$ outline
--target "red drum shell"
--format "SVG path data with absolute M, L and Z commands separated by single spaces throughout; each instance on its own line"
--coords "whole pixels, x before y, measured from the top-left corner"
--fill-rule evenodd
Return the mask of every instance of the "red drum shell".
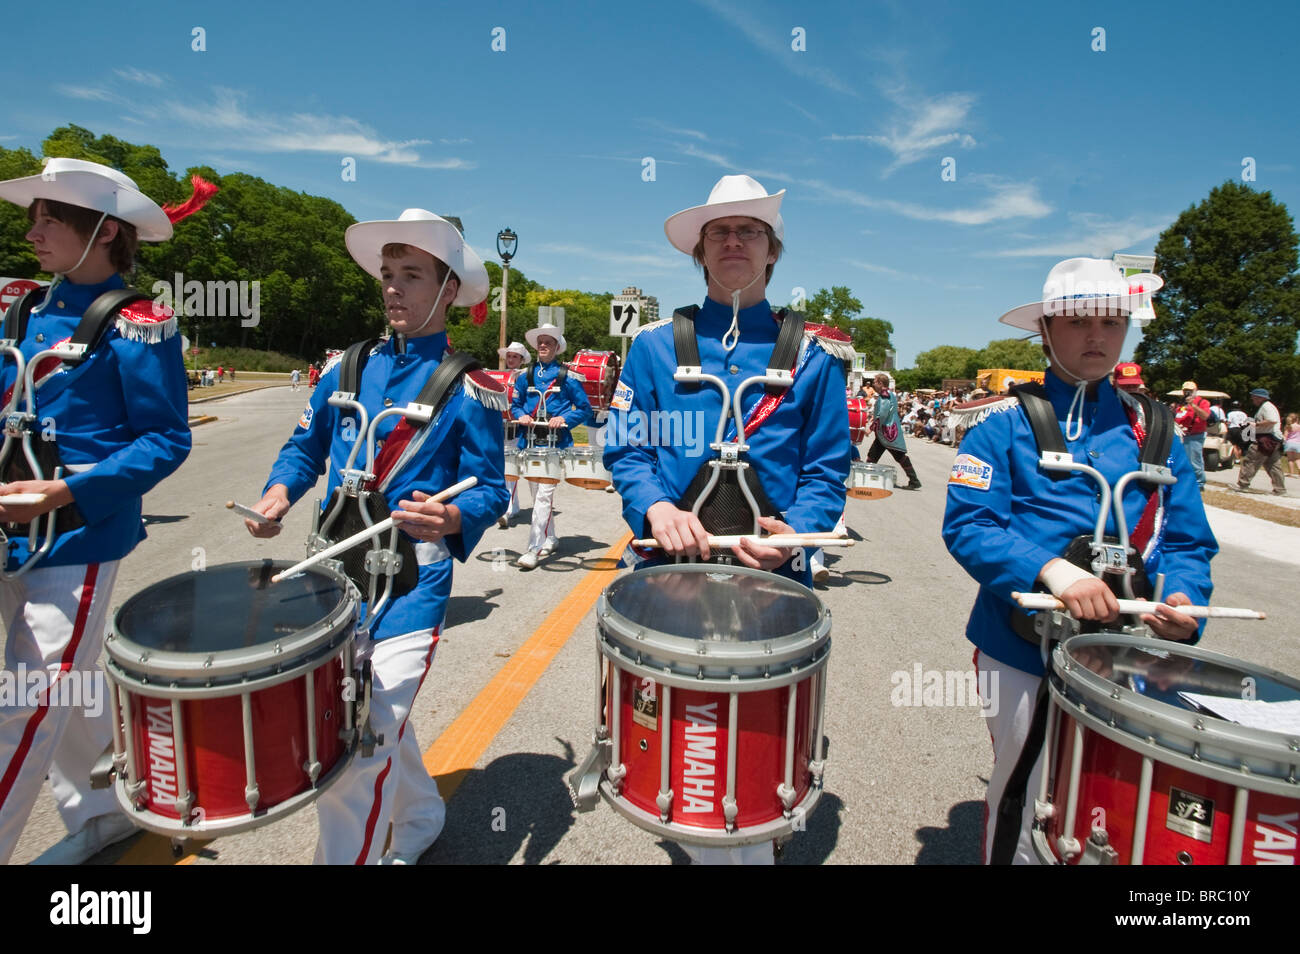
M 861 444 L 865 439 L 868 431 L 868 423 L 871 413 L 871 402 L 867 398 L 847 398 L 851 444 Z
M 584 349 L 576 352 L 572 361 L 568 363 L 569 371 L 581 375 L 583 388 L 594 411 L 609 410 L 620 371 L 620 358 L 616 352 L 588 350 Z

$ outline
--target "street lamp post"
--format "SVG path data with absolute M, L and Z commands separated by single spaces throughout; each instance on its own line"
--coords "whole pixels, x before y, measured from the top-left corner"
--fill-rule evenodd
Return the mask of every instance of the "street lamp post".
M 503 262 L 501 306 L 499 341 L 499 368 L 504 370 L 505 364 L 504 350 L 507 344 L 507 308 L 508 274 L 510 262 L 516 252 L 518 236 L 508 227 L 497 234 L 497 247 L 498 253 Z

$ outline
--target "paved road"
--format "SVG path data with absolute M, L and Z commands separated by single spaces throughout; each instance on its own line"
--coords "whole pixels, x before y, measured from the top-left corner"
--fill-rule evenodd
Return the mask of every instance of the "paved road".
M 984 788 L 992 757 L 978 708 L 909 708 L 891 704 L 895 672 L 969 670 L 972 650 L 961 635 L 976 586 L 950 559 L 939 536 L 944 483 L 953 450 L 923 443 L 911 447 L 925 489 L 875 502 L 849 501 L 848 524 L 860 543 L 828 559 L 833 578 L 817 591 L 834 616 L 826 726 L 831 745 L 824 800 L 784 856 L 787 863 L 972 863 L 977 861 Z M 630 825 L 605 806 L 586 816 L 573 814 L 562 778 L 586 752 L 592 730 L 594 623 L 590 600 L 575 631 L 457 789 L 450 802 L 447 828 L 425 863 L 665 863 L 685 861 L 680 849 Z M 445 633 L 412 719 L 418 738 L 427 749 L 623 535 L 616 496 L 564 486 L 557 495 L 561 553 L 527 575 L 507 565 L 527 542 L 527 522 L 490 532 L 466 565 L 458 565 Z M 150 536 L 123 565 L 114 604 L 152 583 L 196 565 L 300 555 L 311 516 L 307 501 L 288 516 L 284 533 L 274 541 L 254 541 L 222 506 L 227 499 L 255 502 L 270 464 L 301 409 L 304 394 L 277 387 L 206 404 L 220 419 L 195 429 L 195 449 L 183 468 L 144 501 Z M 1300 674 L 1300 648 L 1285 619 L 1296 571 L 1286 556 L 1300 553 L 1300 532 L 1230 514 L 1235 523 L 1223 551 L 1215 564 L 1216 602 L 1273 611 L 1266 623 L 1215 624 L 1205 640 L 1207 647 Z M 313 808 L 270 826 L 210 843 L 198 863 L 307 863 L 312 857 L 316 825 Z M 24 832 L 13 861 L 26 862 L 63 835 L 47 789 Z M 127 845 L 126 858 L 157 857 L 147 835 Z M 1268 542 L 1276 559 L 1256 555 L 1254 541 Z M 110 862 L 124 853 L 113 849 L 98 860 Z

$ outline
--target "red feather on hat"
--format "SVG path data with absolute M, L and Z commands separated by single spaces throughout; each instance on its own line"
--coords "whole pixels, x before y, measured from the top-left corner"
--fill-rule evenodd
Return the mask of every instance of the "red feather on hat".
M 484 300 L 470 307 L 470 312 L 473 324 L 478 325 L 482 325 L 486 321 L 488 314 L 487 302 L 485 298 Z
M 164 212 L 173 224 L 199 211 L 219 190 L 218 186 L 202 178 L 197 174 L 191 175 L 192 193 L 189 199 L 177 206 L 167 205 L 161 206 Z

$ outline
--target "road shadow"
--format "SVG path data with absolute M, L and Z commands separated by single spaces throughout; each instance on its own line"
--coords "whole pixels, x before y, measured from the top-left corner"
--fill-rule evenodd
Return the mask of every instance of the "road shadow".
M 778 860 L 779 865 L 820 865 L 825 863 L 836 846 L 841 825 L 844 803 L 834 793 L 824 792 L 811 814 L 806 817 L 806 830 L 795 832 L 790 840 L 786 843 Z
M 448 800 L 446 824 L 442 836 L 422 858 L 420 864 L 467 864 L 500 865 L 508 863 L 522 850 L 524 864 L 542 864 L 574 823 L 574 808 L 564 779 L 575 767 L 572 744 L 556 739 L 564 747 L 565 757 L 536 753 L 513 753 L 494 760 L 486 768 L 463 773 L 454 797 Z M 440 785 L 446 792 L 448 779 L 440 779 Z
M 174 523 L 189 519 L 190 515 L 185 514 L 173 515 L 158 515 L 146 514 L 142 516 L 142 520 L 146 526 L 149 526 Z
M 499 606 L 494 599 L 502 594 L 502 588 L 496 588 L 485 591 L 481 596 L 452 596 L 448 599 L 443 627 L 444 631 L 454 626 L 484 620 Z
M 866 570 L 853 570 L 834 573 L 828 580 L 818 586 L 829 588 L 840 588 L 855 584 L 863 584 L 878 585 L 891 583 L 893 578 L 883 573 Z
M 922 846 L 916 857 L 916 865 L 975 865 L 981 863 L 981 841 L 984 823 L 985 802 L 981 801 L 959 802 L 949 809 L 947 828 L 923 827 L 916 830 L 915 836 Z

